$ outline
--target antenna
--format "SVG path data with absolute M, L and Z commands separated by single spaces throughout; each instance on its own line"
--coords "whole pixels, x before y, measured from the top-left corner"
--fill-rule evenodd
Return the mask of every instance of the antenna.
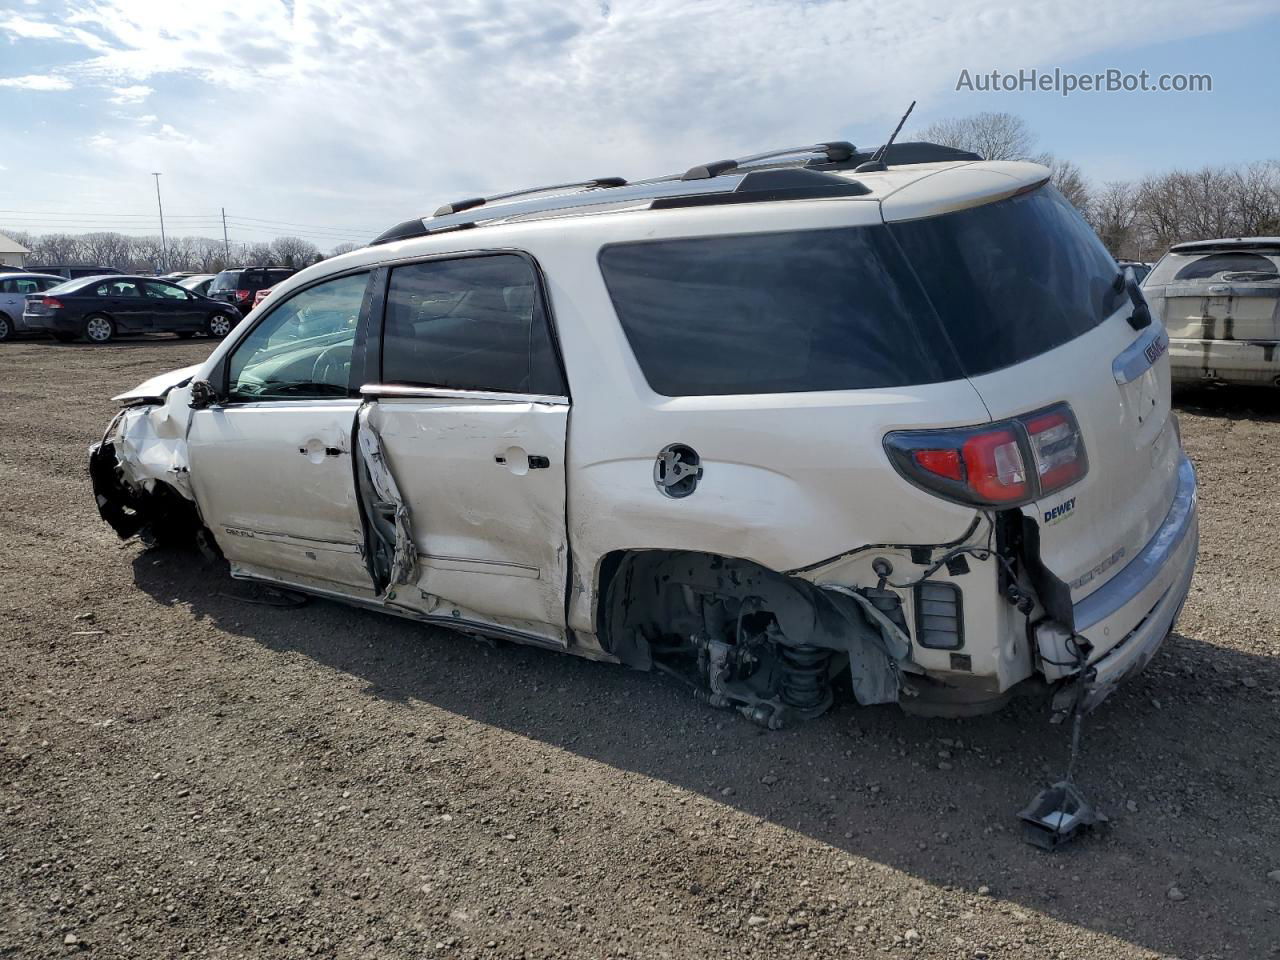
M 883 159 L 888 149 L 896 138 L 917 102 L 913 100 L 904 114 L 886 143 L 878 149 L 872 158 L 856 167 L 854 172 L 881 172 L 886 170 L 887 166 Z

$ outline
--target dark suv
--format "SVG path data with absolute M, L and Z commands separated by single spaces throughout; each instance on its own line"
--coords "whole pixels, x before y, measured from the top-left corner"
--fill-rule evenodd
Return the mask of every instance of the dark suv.
M 298 271 L 287 267 L 259 267 L 230 268 L 217 274 L 210 285 L 207 296 L 233 305 L 239 310 L 242 316 L 248 314 L 252 308 L 255 294 L 260 290 L 271 287 Z

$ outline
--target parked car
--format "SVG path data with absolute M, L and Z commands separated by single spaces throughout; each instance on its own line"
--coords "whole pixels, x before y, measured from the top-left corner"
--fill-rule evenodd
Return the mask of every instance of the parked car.
M 63 278 L 58 276 L 25 272 L 14 272 L 0 275 L 0 342 L 12 339 L 20 333 L 25 332 L 22 320 L 26 295 L 34 293 L 39 293 L 64 282 Z
M 255 295 L 261 290 L 269 288 L 297 272 L 291 268 L 277 267 L 243 267 L 225 270 L 216 275 L 209 289 L 209 296 L 233 305 L 243 314 L 247 314 L 253 307 Z
M 28 267 L 30 272 L 60 276 L 66 279 L 75 279 L 85 277 L 118 274 L 119 270 L 114 267 L 101 265 L 73 264 L 51 264 Z
M 275 287 L 269 287 L 258 291 L 255 293 L 252 304 L 252 308 L 256 309 L 272 292 Z
M 1209 382 L 1280 385 L 1280 357 L 1276 356 L 1280 339 L 1280 236 L 1192 241 L 1175 245 L 1155 266 L 1142 286 L 1154 314 L 1162 319 L 1170 338 L 1170 355 L 1173 380 L 1181 384 Z
M 290 278 L 201 364 L 155 378 L 116 398 L 126 406 L 89 459 L 100 512 L 122 537 L 195 538 L 226 556 L 232 576 L 326 596 L 417 620 L 676 675 L 710 705 L 734 708 L 769 728 L 825 711 L 844 675 L 858 704 L 897 703 L 912 711 L 957 716 L 997 708 L 1017 689 L 1054 690 L 1059 708 L 1089 710 L 1148 662 L 1172 628 L 1190 586 L 1198 540 L 1195 479 L 1171 412 L 1166 337 L 1097 237 L 1036 163 L 968 161 L 927 145 L 881 169 L 847 145 L 828 143 L 766 167 L 713 162 L 676 177 L 629 185 L 613 180 L 452 205 L 392 228 L 369 247 L 319 263 Z
M 174 271 L 161 276 L 162 279 L 170 280 L 176 282 L 177 282 L 189 277 L 195 276 L 197 274 L 193 271 Z
M 208 291 L 210 286 L 216 275 L 210 274 L 194 274 L 177 281 L 179 285 L 192 292 L 202 296 L 208 296 Z
M 218 339 L 230 332 L 239 320 L 239 315 L 225 304 L 194 293 L 163 279 L 125 275 L 112 275 L 72 280 L 26 297 L 23 324 L 26 330 L 47 332 L 60 341 L 70 341 L 80 337 L 97 344 L 107 343 L 123 333 L 172 332 L 189 338 L 200 331 Z
M 1117 263 L 1122 270 L 1128 271 L 1140 286 L 1152 269 L 1151 265 L 1142 261 L 1122 259 L 1118 259 Z

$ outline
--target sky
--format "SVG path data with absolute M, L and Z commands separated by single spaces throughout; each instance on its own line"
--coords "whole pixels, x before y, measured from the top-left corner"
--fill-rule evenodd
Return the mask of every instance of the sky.
M 1280 41 L 1278 0 L 1072 0 L 896 0 L 360 0 L 0 0 L 0 228 L 77 232 L 94 228 L 157 232 L 154 172 L 158 171 L 168 233 L 221 236 L 220 210 L 226 208 L 232 241 L 257 241 L 292 232 L 328 249 L 342 241 L 365 242 L 385 228 L 455 199 L 533 185 L 602 176 L 644 177 L 679 171 L 696 163 L 788 145 L 840 139 L 867 146 L 881 143 L 911 99 L 919 102 L 906 134 L 934 120 L 988 110 L 1017 113 L 1036 131 L 1039 148 L 1076 162 L 1095 183 L 1179 168 L 1280 158 L 1273 63 Z M 1090 73 L 1107 70 L 1210 74 L 1211 93 L 984 92 L 956 88 L 960 76 L 1034 69 Z

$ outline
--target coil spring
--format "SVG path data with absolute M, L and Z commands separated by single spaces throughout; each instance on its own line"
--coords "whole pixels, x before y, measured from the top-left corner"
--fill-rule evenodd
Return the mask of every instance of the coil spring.
M 803 710 L 814 709 L 825 706 L 829 698 L 828 669 L 833 652 L 818 647 L 806 646 L 779 646 L 782 672 L 781 685 L 781 700 L 789 706 Z

